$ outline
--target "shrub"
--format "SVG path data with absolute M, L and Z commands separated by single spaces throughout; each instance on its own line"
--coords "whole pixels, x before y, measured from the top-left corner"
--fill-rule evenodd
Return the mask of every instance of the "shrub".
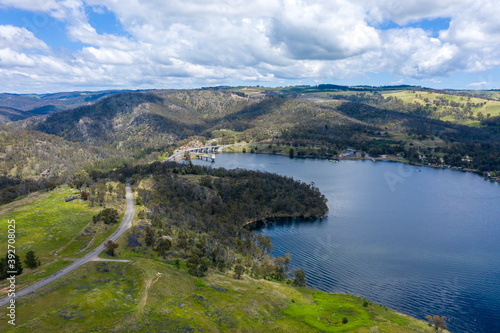
M 108 254 L 112 256 L 114 256 L 115 253 L 114 252 L 118 246 L 118 244 L 113 242 L 112 240 L 108 240 L 105 244 L 105 248 L 106 248 Z
M 208 266 L 204 260 L 197 255 L 192 255 L 187 262 L 188 272 L 192 275 L 200 277 L 203 277 L 208 269 Z
M 117 210 L 112 208 L 106 208 L 99 212 L 98 214 L 94 215 L 93 219 L 94 223 L 99 221 L 103 221 L 106 224 L 113 224 L 118 222 L 118 220 L 119 214 Z
M 243 266 L 240 264 L 236 264 L 234 268 L 234 277 L 237 279 L 241 279 L 241 277 L 245 270 Z
M 298 286 L 305 286 L 306 284 L 305 273 L 303 270 L 297 269 L 295 272 L 295 278 L 293 282 L 293 285 Z
M 86 191 L 82 191 L 81 193 L 81 197 L 84 201 L 88 200 L 88 193 Z

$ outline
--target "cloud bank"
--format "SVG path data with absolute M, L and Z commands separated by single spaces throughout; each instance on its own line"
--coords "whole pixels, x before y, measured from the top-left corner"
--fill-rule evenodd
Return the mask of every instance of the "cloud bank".
M 0 76 L 5 91 L 47 91 L 75 89 L 185 87 L 240 83 L 252 85 L 269 83 L 292 84 L 306 80 L 324 82 L 363 76 L 367 73 L 389 73 L 395 77 L 432 80 L 436 77 L 445 77 L 457 72 L 478 72 L 498 67 L 500 60 L 500 7 L 492 1 L 434 0 L 406 1 L 384 0 L 364 1 L 329 0 L 256 0 L 252 2 L 237 0 L 139 0 L 0 0 L 0 10 L 22 9 L 27 14 L 18 26 L 0 24 Z M 64 25 L 64 38 L 78 46 L 75 50 L 56 47 L 42 37 L 35 36 L 42 29 L 50 36 L 51 21 Z M 90 16 L 103 14 L 116 18 L 119 29 L 103 32 L 99 24 L 91 24 Z M 419 21 L 449 18 L 449 27 L 439 31 L 417 27 Z

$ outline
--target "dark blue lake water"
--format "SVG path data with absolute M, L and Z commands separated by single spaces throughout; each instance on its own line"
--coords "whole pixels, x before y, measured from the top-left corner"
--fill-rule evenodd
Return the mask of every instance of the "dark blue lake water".
M 291 254 L 293 268 L 300 268 L 306 271 L 307 284 L 320 290 L 330 292 L 344 292 L 360 296 L 421 319 L 430 314 L 444 315 L 450 319 L 449 329 L 454 332 L 500 332 L 500 186 L 471 173 L 410 166 L 399 163 L 363 161 L 343 161 L 334 164 L 325 160 L 300 159 L 260 154 L 219 154 L 213 167 L 243 168 L 273 172 L 309 183 L 313 182 L 328 199 L 329 211 L 327 218 L 314 221 L 292 221 L 272 224 L 258 231 L 272 239 L 275 255 Z M 196 165 L 210 162 L 195 161 Z

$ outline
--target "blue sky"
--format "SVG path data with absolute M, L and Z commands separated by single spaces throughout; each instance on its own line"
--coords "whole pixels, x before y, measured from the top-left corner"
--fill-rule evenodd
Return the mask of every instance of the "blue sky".
M 273 86 L 328 83 L 351 85 L 382 85 L 409 84 L 437 88 L 466 89 L 500 89 L 500 23 L 498 19 L 500 8 L 493 1 L 445 0 L 428 0 L 397 2 L 390 0 L 363 1 L 359 0 L 255 0 L 250 7 L 246 1 L 156 0 L 0 0 L 0 92 L 39 93 L 75 90 L 174 88 L 190 88 L 221 85 L 254 85 Z

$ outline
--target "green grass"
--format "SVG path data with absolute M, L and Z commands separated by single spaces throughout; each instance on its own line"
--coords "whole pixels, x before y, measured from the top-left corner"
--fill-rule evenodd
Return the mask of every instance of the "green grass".
M 77 194 L 76 190 L 64 186 L 49 192 L 37 192 L 8 204 L 0 206 L 0 228 L 6 232 L 0 232 L 0 244 L 4 244 L 0 254 L 7 252 L 7 221 L 12 219 L 16 220 L 16 252 L 23 261 L 27 251 L 34 250 L 41 261 L 41 266 L 35 269 L 24 268 L 23 274 L 17 277 L 18 287 L 28 285 L 57 271 L 71 263 L 67 258 L 77 258 L 83 256 L 101 243 L 117 228 L 119 224 L 111 225 L 106 225 L 102 223 L 94 224 L 91 217 L 103 207 L 90 207 L 88 202 L 84 202 L 77 199 L 69 202 L 64 202 L 66 197 Z M 7 285 L 7 280 L 0 281 L 0 290 Z M 2 290 L 0 298 L 6 294 Z
M 433 332 L 425 323 L 373 304 L 363 308 L 363 299 L 349 295 L 321 293 L 309 288 L 296 288 L 292 286 L 263 280 L 255 280 L 245 275 L 242 280 L 234 280 L 232 272 L 222 273 L 211 271 L 206 278 L 191 277 L 184 268 L 177 269 L 166 263 L 145 259 L 138 259 L 129 263 L 107 262 L 92 262 L 49 285 L 17 301 L 17 323 L 15 331 L 3 324 L 0 332 L 48 332 L 56 330 L 67 332 L 109 331 L 122 332 L 150 332 L 155 331 L 184 332 L 201 330 L 211 332 L 371 332 Z M 5 308 L 1 308 L 0 317 L 5 318 Z M 348 317 L 348 323 L 342 324 L 343 317 Z
M 395 91 L 388 91 L 381 94 L 385 97 L 395 97 L 407 103 L 418 103 L 425 106 L 428 102 L 432 107 L 437 105 L 433 102 L 439 98 L 444 98 L 455 102 L 460 103 L 460 107 L 465 107 L 466 103 L 470 102 L 475 104 L 480 103 L 485 103 L 487 104 L 477 107 L 473 107 L 471 110 L 476 117 L 479 112 L 486 117 L 488 113 L 492 117 L 500 115 L 500 101 L 491 100 L 482 98 L 461 96 L 441 93 L 419 91 L 413 92 L 410 90 L 399 90 Z M 478 127 L 480 124 L 479 120 L 463 119 L 458 118 L 453 115 L 440 115 L 438 119 L 445 121 L 449 121 L 453 123 L 475 127 Z M 447 108 L 450 106 L 437 106 L 436 115 L 438 115 Z M 427 103 L 424 99 L 428 99 Z
M 218 130 L 212 131 L 212 136 L 213 138 L 228 137 L 233 137 L 237 135 L 241 134 L 241 132 L 225 129 L 220 129 L 222 130 Z
M 356 304 L 357 299 L 351 296 L 343 295 L 332 295 L 321 293 L 313 293 L 313 303 L 299 304 L 293 304 L 283 312 L 289 316 L 305 322 L 310 326 L 322 331 L 351 331 L 360 327 L 369 327 L 375 324 L 371 321 L 367 310 Z M 344 324 L 342 318 L 347 318 L 348 322 Z
M 426 323 L 374 304 L 364 307 L 363 299 L 348 295 L 322 293 L 307 287 L 298 288 L 282 283 L 254 279 L 244 275 L 242 280 L 233 279 L 233 272 L 223 273 L 210 269 L 207 277 L 199 278 L 188 275 L 185 263 L 181 261 L 179 270 L 173 264 L 174 257 L 160 258 L 151 249 L 145 248 L 142 227 L 145 223 L 140 221 L 118 240 L 119 246 L 116 252 L 117 259 L 130 259 L 130 262 L 91 262 L 48 285 L 16 301 L 16 327 L 0 324 L 0 332 L 87 332 L 91 331 L 114 332 L 152 332 L 156 331 L 179 332 L 203 331 L 214 332 L 387 332 L 433 332 Z M 52 214 L 59 217 L 59 224 L 65 224 L 60 211 L 67 208 L 58 201 L 72 190 L 65 188 L 48 193 L 37 194 L 3 208 L 3 214 L 19 212 L 18 216 L 23 216 L 26 227 L 35 224 L 27 217 L 38 218 L 36 209 L 51 203 L 59 207 Z M 23 287 L 62 268 L 68 263 L 61 260 L 53 260 L 34 270 L 27 269 L 18 279 L 18 286 Z M 140 232 L 139 245 L 133 248 L 128 246 L 128 236 Z M 0 308 L 0 318 L 6 318 L 6 307 Z M 88 210 L 84 203 L 80 203 L 83 211 Z M 51 248 L 48 243 L 39 250 Z M 344 317 L 349 318 L 346 324 L 341 323 Z M 72 239 L 69 234 L 66 240 Z
M 78 194 L 76 190 L 64 186 L 50 192 L 33 194 L 28 197 L 0 207 L 0 244 L 7 244 L 7 221 L 13 218 L 16 222 L 16 248 L 19 253 L 25 253 L 29 250 L 33 250 L 41 259 L 53 256 L 55 252 L 63 250 L 67 244 L 71 242 L 88 223 L 92 221 L 92 217 L 100 208 L 90 208 L 88 203 L 77 199 L 69 202 L 65 202 L 65 197 Z
M 61 257 L 68 257 L 77 258 L 82 257 L 104 241 L 108 237 L 119 227 L 119 223 L 111 225 L 107 225 L 102 223 L 96 224 L 89 222 L 77 236 L 68 243 L 66 247 L 57 254 Z M 122 214 L 119 219 L 121 221 L 123 214 Z
M 23 274 L 17 276 L 16 281 L 16 285 L 19 290 L 58 271 L 72 263 L 72 261 L 59 259 L 54 259 L 49 262 L 45 262 L 39 267 L 32 269 L 25 267 L 23 269 Z M 0 290 L 8 286 L 7 280 L 2 280 L 4 281 L 0 281 Z M 2 291 L 0 294 L 0 298 L 6 297 L 6 293 Z
M 80 257 L 101 243 L 117 228 L 118 224 L 112 225 L 96 224 L 92 223 L 92 216 L 103 208 L 101 206 L 90 207 L 89 203 L 78 199 L 68 202 L 64 202 L 66 197 L 79 194 L 76 190 L 63 186 L 52 191 L 43 193 L 34 193 L 27 197 L 5 205 L 0 206 L 0 230 L 7 230 L 7 221 L 13 218 L 16 222 L 16 250 L 22 257 L 28 250 L 34 250 L 43 262 L 54 259 L 57 251 L 59 257 Z M 0 232 L 0 244 L 7 244 L 7 232 Z

